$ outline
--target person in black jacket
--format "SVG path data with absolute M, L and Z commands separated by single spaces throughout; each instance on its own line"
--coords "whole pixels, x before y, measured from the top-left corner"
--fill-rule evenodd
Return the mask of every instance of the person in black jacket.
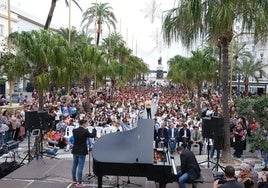
M 84 119 L 79 121 L 79 128 L 73 130 L 74 142 L 73 148 L 72 150 L 73 158 L 72 171 L 72 175 L 73 183 L 76 184 L 77 187 L 83 187 L 82 180 L 82 176 L 86 155 L 88 154 L 87 141 L 88 138 L 92 138 L 96 137 L 96 131 L 95 127 L 92 132 L 91 134 L 87 128 L 88 122 Z M 76 174 L 78 178 L 77 180 L 76 176 Z
M 164 147 L 168 148 L 168 129 L 166 127 L 166 123 L 167 122 L 163 121 L 160 128 L 158 129 L 157 133 L 156 144 L 155 146 L 156 148 L 159 147 L 159 143 L 162 142 L 163 142 L 164 146 Z
M 188 150 L 189 149 L 185 149 L 184 146 L 179 146 L 177 150 L 180 156 L 181 163 L 180 169 L 178 169 L 178 183 L 180 188 L 186 188 L 185 183 L 185 182 L 190 181 L 192 181 L 200 177 L 201 170 L 198 163 L 196 158 L 193 152 Z

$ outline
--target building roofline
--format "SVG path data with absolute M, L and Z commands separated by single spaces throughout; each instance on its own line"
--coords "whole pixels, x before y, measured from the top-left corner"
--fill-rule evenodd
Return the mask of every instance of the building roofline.
M 38 18 L 34 19 L 35 18 L 29 18 L 32 16 L 19 9 L 15 7 L 11 7 L 11 12 L 17 15 L 18 17 L 19 18 L 20 18 L 28 22 L 38 26 L 41 28 L 44 28 L 44 24 L 41 23 L 41 20 L 39 20 L 37 21 Z M 49 30 L 56 31 L 60 30 L 55 28 L 55 27 L 49 27 Z

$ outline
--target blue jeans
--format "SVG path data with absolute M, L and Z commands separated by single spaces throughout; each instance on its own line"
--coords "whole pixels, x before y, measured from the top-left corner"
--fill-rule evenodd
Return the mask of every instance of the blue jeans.
M 169 140 L 168 142 L 169 148 L 170 146 L 171 151 L 175 151 L 177 144 L 176 139 L 175 141 Z
M 60 148 L 55 147 L 52 149 L 47 149 L 45 152 L 50 155 L 56 156 L 59 149 Z
M 267 165 L 268 163 L 268 153 L 266 153 L 264 159 L 265 167 L 268 167 Z
M 72 173 L 72 178 L 73 180 L 77 180 L 80 184 L 82 181 L 82 175 L 85 162 L 86 156 L 87 155 L 81 155 L 73 154 L 73 158 Z M 78 180 L 76 177 L 76 171 L 77 173 Z
M 186 182 L 189 180 L 189 176 L 188 173 L 186 173 L 182 174 L 180 170 L 178 173 L 179 178 L 178 179 L 178 183 L 180 188 L 186 188 L 185 183 Z
M 5 133 L 0 133 L 0 146 L 1 148 L 4 143 L 5 145 L 6 138 Z
M 213 144 L 211 148 L 211 151 L 210 151 L 210 158 L 213 158 L 214 157 L 214 152 L 215 152 L 215 150 L 216 150 L 216 157 L 218 159 L 220 158 L 220 150 L 217 150 L 214 148 L 214 143 Z M 214 141 L 213 141 L 214 142 Z

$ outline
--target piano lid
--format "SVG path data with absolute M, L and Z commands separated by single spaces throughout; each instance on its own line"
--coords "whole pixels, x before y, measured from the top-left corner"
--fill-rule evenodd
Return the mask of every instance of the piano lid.
M 154 128 L 152 119 L 140 119 L 136 128 L 127 131 L 121 132 L 117 132 L 108 134 L 101 137 L 95 142 L 92 151 L 93 159 L 99 162 L 116 163 L 132 163 L 153 164 L 153 128 Z

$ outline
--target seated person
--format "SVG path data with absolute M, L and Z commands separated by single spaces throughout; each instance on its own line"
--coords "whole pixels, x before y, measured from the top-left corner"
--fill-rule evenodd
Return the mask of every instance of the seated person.
M 63 133 L 60 133 L 60 137 L 57 142 L 58 142 L 57 145 L 60 149 L 64 149 L 67 145 L 67 141 L 66 138 L 65 138 Z
M 258 183 L 258 188 L 267 188 L 268 187 L 268 183 L 267 178 L 268 180 L 268 175 L 267 171 L 263 171 L 261 175 L 261 179 Z
M 187 147 L 190 151 L 190 146 L 189 141 L 190 143 L 191 133 L 189 128 L 188 128 L 186 123 L 183 123 L 182 126 L 183 126 L 179 131 L 178 139 L 178 143 L 182 143 L 182 144 L 185 148 Z
M 158 148 L 159 143 L 162 142 L 164 143 L 164 147 L 168 148 L 168 129 L 166 127 L 166 123 L 164 120 L 161 124 L 161 126 L 158 130 L 157 132 L 157 136 L 155 144 L 155 147 Z
M 240 166 L 240 171 L 237 178 L 237 181 L 243 184 L 244 186 L 244 188 L 250 188 L 254 186 L 254 181 L 253 172 L 252 174 L 251 169 L 249 165 L 245 163 L 242 163 Z
M 43 137 L 43 146 L 44 152 L 48 154 L 49 155 L 51 155 L 56 156 L 59 149 L 60 148 L 56 147 L 56 143 L 55 141 L 54 146 L 50 146 L 52 145 L 48 142 L 50 142 L 47 134 L 45 133 Z
M 186 188 L 185 183 L 189 181 L 193 181 L 199 178 L 200 176 L 201 170 L 198 163 L 196 158 L 193 152 L 188 150 L 189 149 L 184 148 L 184 146 L 179 146 L 177 149 L 179 156 L 180 154 L 181 165 L 177 173 L 179 178 L 178 179 L 178 183 L 180 188 Z
M 175 125 L 173 121 L 171 121 L 170 124 L 170 128 L 168 130 L 168 144 L 172 155 L 175 150 L 177 145 L 178 134 L 178 130 L 175 126 L 174 128 Z
M 54 135 L 55 135 L 55 130 L 54 132 L 51 128 L 46 134 L 45 132 L 46 138 L 47 136 L 48 143 L 50 146 L 54 146 L 57 144 L 57 140 L 56 142 Z
M 72 150 L 74 143 L 74 138 L 72 135 L 69 139 L 68 143 L 66 147 L 66 148 L 65 152 L 66 151 Z
M 64 133 L 66 129 L 67 126 L 66 123 L 62 120 L 60 121 L 56 124 L 56 130 L 62 132 L 60 133 Z
M 61 137 L 62 132 L 61 134 L 59 130 L 58 130 L 54 133 L 54 137 L 53 137 L 55 141 L 57 141 L 58 143 L 58 141 Z
M 190 143 L 190 149 L 193 143 L 194 144 L 198 144 L 199 146 L 199 155 L 203 154 L 202 153 L 203 144 L 203 140 L 201 132 L 200 132 L 198 127 L 196 126 L 192 127 L 194 128 L 194 130 L 191 135 L 191 139 L 189 145 Z
M 226 166 L 224 171 L 225 179 L 226 177 L 226 182 L 223 184 L 220 183 L 219 179 L 215 180 L 213 186 L 213 188 L 228 188 L 232 187 L 237 188 L 242 188 L 244 187 L 241 183 L 236 180 L 235 174 L 235 170 L 233 166 Z

